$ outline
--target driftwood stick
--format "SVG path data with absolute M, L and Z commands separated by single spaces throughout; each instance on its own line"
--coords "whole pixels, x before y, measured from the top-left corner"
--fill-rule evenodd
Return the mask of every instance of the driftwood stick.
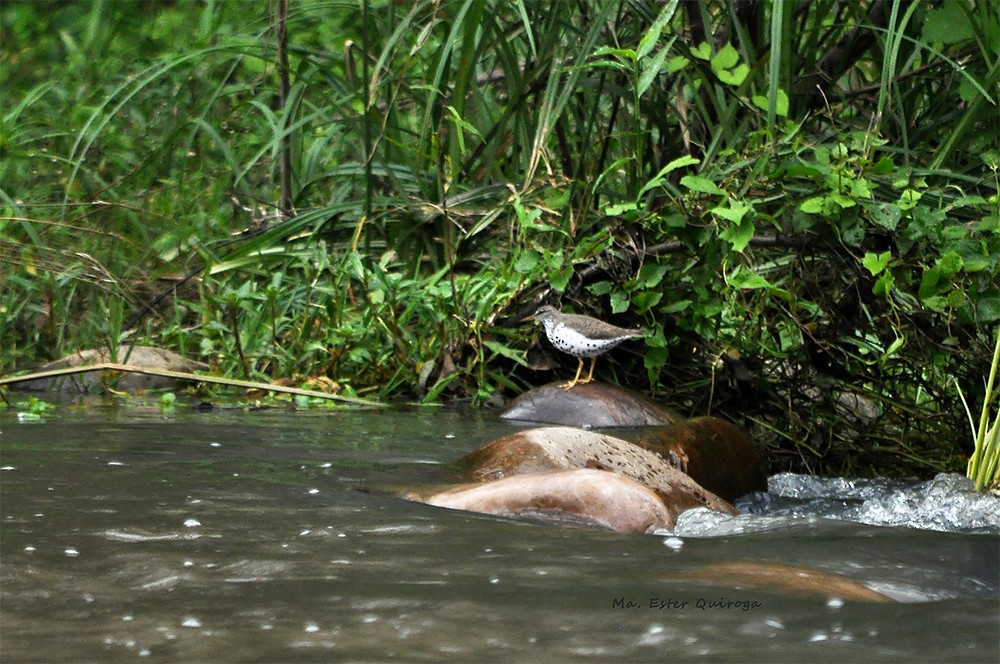
M 0 386 L 22 382 L 96 371 L 116 371 L 159 376 L 191 381 L 224 385 L 228 386 L 326 399 L 369 407 L 385 407 L 385 404 L 363 399 L 325 393 L 318 391 L 251 381 L 162 369 L 106 362 L 102 362 L 83 366 L 48 370 L 17 376 L 0 377 Z

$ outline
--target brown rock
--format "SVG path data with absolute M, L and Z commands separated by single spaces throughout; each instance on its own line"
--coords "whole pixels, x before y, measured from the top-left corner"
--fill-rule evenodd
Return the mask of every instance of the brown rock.
M 704 507 L 736 515 L 734 508 L 725 501 L 700 486 L 689 477 L 671 466 L 655 454 L 629 442 L 606 435 L 569 427 L 545 427 L 523 431 L 492 441 L 459 461 L 471 467 L 471 478 L 482 481 L 498 479 L 543 471 L 589 468 L 609 471 L 632 478 L 657 493 L 675 514 L 696 507 Z
M 735 424 L 713 417 L 698 417 L 661 427 L 648 427 L 636 432 L 636 444 L 659 455 L 671 465 L 688 475 L 706 489 L 729 501 L 752 492 L 767 490 L 767 474 L 763 461 L 747 434 Z
M 426 499 L 427 503 L 435 506 L 497 515 L 603 527 L 623 533 L 648 533 L 660 528 L 673 529 L 678 512 L 669 508 L 656 494 L 634 480 L 619 474 L 599 470 L 578 469 L 520 475 L 480 484 L 464 485 L 435 494 Z
M 529 391 L 516 398 L 500 415 L 502 419 L 574 426 L 607 427 L 623 427 L 657 425 L 666 425 L 678 420 L 679 416 L 645 396 L 617 387 L 595 382 L 576 385 L 571 391 L 563 389 L 564 383 L 552 383 Z
M 36 372 L 79 367 L 108 362 L 115 362 L 142 367 L 182 372 L 190 372 L 209 369 L 208 365 L 186 358 L 166 349 L 139 345 L 119 347 L 117 358 L 112 358 L 108 349 L 95 349 L 79 351 L 38 368 Z M 103 377 L 99 371 L 88 372 L 15 383 L 15 389 L 30 391 L 55 391 L 84 393 L 100 387 Z M 141 374 L 125 373 L 115 382 L 115 389 L 131 392 L 160 388 L 174 388 L 181 382 L 174 378 Z
M 692 571 L 676 570 L 671 573 L 670 581 L 684 580 L 695 581 L 711 585 L 763 591 L 773 591 L 801 596 L 813 596 L 836 597 L 847 600 L 881 603 L 891 603 L 892 599 L 844 576 L 819 570 L 771 562 L 743 561 L 718 562 Z

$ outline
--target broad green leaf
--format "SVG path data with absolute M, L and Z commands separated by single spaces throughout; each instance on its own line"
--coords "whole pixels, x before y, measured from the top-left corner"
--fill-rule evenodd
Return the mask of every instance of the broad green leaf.
M 942 237 L 946 240 L 946 245 L 953 246 L 956 244 L 960 244 L 969 238 L 968 229 L 963 225 L 952 224 L 940 229 Z
M 514 268 L 518 273 L 525 274 L 532 272 L 537 266 L 539 262 L 539 257 L 537 253 L 533 251 L 526 251 L 519 256 L 514 265 Z
M 664 29 L 673 17 L 680 0 L 670 0 L 666 5 L 640 40 L 637 50 L 638 57 L 642 58 L 649 54 L 655 47 Z
M 729 85 L 738 86 L 742 84 L 749 74 L 750 71 L 748 65 L 741 64 L 730 70 L 724 70 L 715 72 L 720 81 Z
M 873 253 L 869 252 L 865 254 L 862 260 L 863 266 L 874 276 L 878 275 L 884 270 L 891 260 L 892 256 L 891 252 L 887 251 L 877 255 Z
M 851 196 L 856 199 L 860 199 L 871 198 L 872 194 L 872 185 L 870 181 L 863 179 L 850 180 L 849 188 Z
M 670 47 L 664 47 L 644 66 L 643 71 L 637 84 L 637 92 L 640 97 L 645 93 L 652 84 L 662 69 L 663 64 Z
M 972 273 L 987 270 L 995 270 L 1000 261 L 997 260 L 998 257 L 987 252 L 985 247 L 979 243 L 969 240 L 958 245 L 955 250 L 960 256 L 962 260 L 962 269 L 966 272 Z
M 963 255 L 963 270 L 968 273 L 974 273 L 986 270 L 994 270 L 1000 262 L 996 258 L 992 258 L 987 256 L 975 255 Z
M 637 59 L 645 58 L 648 54 L 652 52 L 661 34 L 662 26 L 658 26 L 655 22 L 646 32 L 640 40 L 639 44 L 636 50 L 636 55 Z
M 848 245 L 858 247 L 862 244 L 866 236 L 865 227 L 856 218 L 842 220 L 840 228 L 841 239 Z
M 778 117 L 788 117 L 789 109 L 789 99 L 787 93 L 783 90 L 779 88 L 776 93 L 776 97 L 775 101 L 776 107 L 775 112 Z
M 1000 233 L 1000 214 L 996 213 L 992 213 L 985 216 L 976 224 L 976 229 L 984 232 L 989 231 L 995 233 Z
M 606 216 L 618 216 L 624 213 L 638 210 L 639 206 L 635 203 L 620 203 L 606 206 L 603 211 Z
M 711 59 L 711 67 L 716 74 L 724 70 L 730 69 L 736 66 L 739 61 L 739 53 L 731 44 L 727 43 L 724 47 L 715 54 Z
M 882 228 L 889 230 L 893 230 L 897 227 L 901 217 L 901 211 L 897 205 L 890 203 L 878 203 L 866 206 L 869 218 L 872 223 Z
M 936 42 L 947 45 L 961 42 L 972 39 L 975 32 L 968 15 L 961 7 L 961 2 L 943 2 L 940 7 L 934 8 L 927 12 L 924 21 L 921 42 Z
M 847 160 L 850 156 L 850 150 L 846 144 L 839 142 L 832 147 L 830 153 L 832 158 L 839 160 Z
M 824 174 L 824 170 L 812 164 L 805 164 L 797 162 L 785 162 L 769 177 L 776 178 L 786 175 L 796 177 L 806 177 L 815 179 Z
M 869 168 L 867 172 L 878 175 L 889 175 L 894 171 L 895 167 L 893 160 L 887 156 L 883 156 L 880 160 Z
M 942 296 L 931 296 L 933 297 L 922 298 L 921 303 L 928 309 L 935 312 L 942 313 L 946 312 L 949 308 L 948 303 L 946 298 Z
M 849 197 L 833 191 L 827 198 L 842 208 L 845 209 L 853 207 L 857 205 L 857 201 Z
M 772 289 L 773 285 L 764 277 L 740 265 L 727 277 L 727 281 L 730 286 L 741 289 Z
M 955 251 L 948 251 L 937 260 L 937 265 L 940 266 L 941 276 L 946 279 L 950 279 L 963 269 L 964 262 L 960 254 Z
M 560 210 L 564 208 L 570 200 L 571 194 L 569 189 L 550 189 L 543 194 L 546 202 L 546 206 L 554 210 Z
M 564 263 L 564 253 L 562 249 L 554 252 L 546 251 L 544 256 L 546 265 L 549 269 L 554 270 L 561 268 Z
M 734 223 L 739 223 L 747 213 L 753 209 L 751 204 L 739 201 L 729 200 L 729 207 L 714 207 L 709 211 L 716 215 Z
M 918 295 L 921 300 L 926 300 L 937 293 L 937 287 L 940 280 L 941 272 L 940 267 L 936 265 L 932 267 L 925 269 L 921 279 L 918 291 Z
M 893 290 L 894 284 L 894 274 L 890 271 L 885 271 L 875 284 L 872 289 L 873 294 L 888 298 Z
M 665 366 L 669 355 L 666 347 L 660 348 L 651 348 L 645 353 L 644 360 L 644 365 L 650 376 L 651 383 L 655 379 L 660 370 Z
M 660 185 L 664 180 L 666 175 L 673 171 L 683 167 L 700 163 L 700 160 L 689 155 L 685 155 L 671 161 L 658 172 L 642 189 L 639 194 L 638 198 L 642 198 L 646 192 Z
M 687 175 L 680 180 L 680 184 L 690 190 L 698 192 L 721 195 L 725 195 L 726 192 L 720 188 L 711 180 L 702 176 L 696 175 Z
M 604 295 L 610 293 L 612 288 L 612 282 L 605 280 L 603 281 L 596 282 L 587 286 L 587 290 L 596 295 Z
M 611 302 L 612 312 L 616 314 L 622 313 L 628 309 L 630 298 L 625 292 L 619 289 L 612 292 L 610 298 Z
M 604 46 L 593 51 L 593 57 L 601 57 L 609 55 L 632 62 L 638 60 L 638 56 L 635 50 L 622 48 L 617 48 L 608 46 Z
M 984 323 L 992 323 L 1000 319 L 1000 297 L 985 296 L 980 298 L 976 304 L 976 309 L 980 319 Z
M 801 211 L 807 214 L 817 214 L 822 213 L 825 211 L 827 203 L 827 198 L 824 196 L 817 196 L 802 202 L 799 207 Z
M 958 198 L 953 201 L 948 205 L 948 209 L 952 209 L 969 206 L 976 207 L 986 205 L 987 201 L 982 196 L 976 195 L 966 195 Z
M 691 50 L 692 55 L 697 58 L 703 60 L 708 60 L 711 58 L 712 50 L 710 45 L 706 42 L 703 42 Z
M 561 293 L 564 292 L 568 284 L 574 273 L 573 266 L 567 264 L 562 267 L 551 274 L 549 278 L 550 285 L 557 291 Z
M 919 201 L 922 195 L 922 193 L 913 189 L 906 189 L 901 194 L 897 203 L 899 209 L 905 211 L 913 209 Z
M 663 291 L 649 291 L 647 290 L 634 294 L 632 298 L 632 302 L 637 313 L 641 314 L 645 313 L 654 306 L 659 303 L 663 296 Z
M 667 266 L 656 263 L 645 263 L 639 270 L 635 280 L 635 287 L 642 289 L 654 288 L 661 282 L 667 271 Z
M 608 69 L 618 71 L 630 75 L 633 71 L 633 63 L 615 59 L 606 59 L 587 63 L 578 67 L 578 69 L 586 69 L 593 70 Z
M 668 62 L 665 70 L 667 74 L 672 74 L 683 70 L 690 64 L 690 60 L 682 55 L 672 57 Z
M 779 117 L 787 117 L 789 109 L 789 99 L 787 93 L 778 88 L 777 93 L 775 114 Z M 763 95 L 755 95 L 751 98 L 754 105 L 765 111 L 769 110 L 769 104 L 768 97 Z
M 678 313 L 689 309 L 693 304 L 691 300 L 687 299 L 677 300 L 663 306 L 660 310 L 665 313 L 671 314 L 672 313 Z
M 648 348 L 666 348 L 666 342 L 662 327 L 658 327 L 653 332 L 653 333 L 645 337 L 645 342 Z
M 952 289 L 948 294 L 946 299 L 949 307 L 954 309 L 966 305 L 966 295 L 964 289 Z
M 700 163 L 700 159 L 689 155 L 686 155 L 675 159 L 670 162 L 658 173 L 658 177 L 683 167 L 691 165 L 695 165 Z
M 732 245 L 733 251 L 742 252 L 752 239 L 755 233 L 755 225 L 752 219 L 748 218 L 731 225 L 719 233 L 720 237 L 728 242 Z

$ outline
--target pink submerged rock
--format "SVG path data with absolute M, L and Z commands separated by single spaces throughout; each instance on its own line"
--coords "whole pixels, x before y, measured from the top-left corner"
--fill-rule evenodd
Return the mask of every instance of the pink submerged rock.
M 656 530 L 673 528 L 678 512 L 672 509 L 655 493 L 635 480 L 613 472 L 591 469 L 530 473 L 479 484 L 462 485 L 428 496 L 423 502 L 440 507 L 505 516 L 562 522 L 572 522 L 606 528 L 623 533 L 650 533 Z

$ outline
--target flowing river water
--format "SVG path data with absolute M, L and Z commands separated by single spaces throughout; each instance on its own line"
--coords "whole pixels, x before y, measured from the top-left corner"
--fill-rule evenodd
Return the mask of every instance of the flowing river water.
M 20 421 L 8 410 L 0 418 L 0 656 L 3 662 L 102 661 L 276 662 L 387 661 L 863 661 L 1000 661 L 1000 532 L 990 519 L 955 532 L 853 521 L 865 499 L 844 492 L 845 482 L 815 485 L 809 497 L 788 488 L 811 478 L 775 478 L 783 490 L 742 503 L 747 513 L 735 518 L 695 513 L 671 535 L 624 535 L 582 528 L 532 524 L 410 503 L 392 496 L 393 488 L 456 481 L 451 461 L 516 427 L 472 410 L 195 412 L 63 406 L 37 422 Z M 764 584 L 715 582 L 710 571 L 719 563 L 804 567 L 844 577 L 895 599 L 890 604 L 855 601 L 828 593 L 797 594 Z

